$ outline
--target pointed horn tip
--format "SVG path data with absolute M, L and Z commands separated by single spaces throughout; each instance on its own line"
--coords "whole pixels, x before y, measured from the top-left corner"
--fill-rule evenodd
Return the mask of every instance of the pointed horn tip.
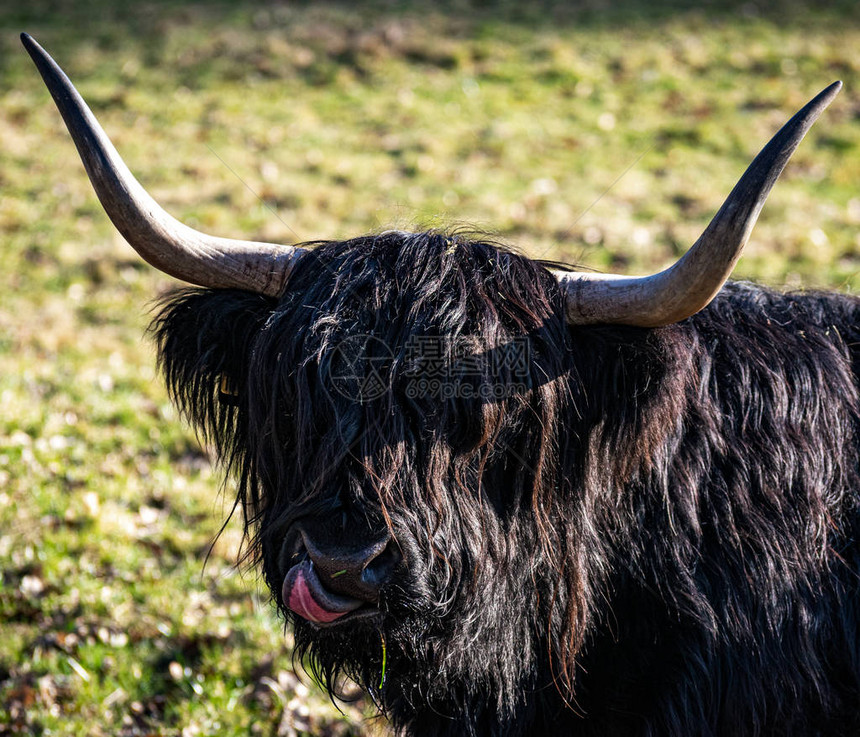
M 20 38 L 23 46 L 36 65 L 43 77 L 47 69 L 51 69 L 63 76 L 65 75 L 48 52 L 28 33 L 22 31 Z
M 29 51 L 33 49 L 38 47 L 38 45 L 34 38 L 29 34 L 23 31 L 20 35 L 20 39 L 25 48 Z
M 21 41 L 25 49 L 38 66 L 39 62 L 45 60 L 53 61 L 47 53 L 35 39 L 29 34 L 23 31 L 20 35 Z
M 836 80 L 822 91 L 820 94 L 821 97 L 827 97 L 828 101 L 833 99 L 839 92 L 842 88 L 843 84 L 841 80 Z
M 841 80 L 836 80 L 825 88 L 814 98 L 810 102 L 806 109 L 816 107 L 820 112 L 827 108 L 842 89 L 843 84 Z

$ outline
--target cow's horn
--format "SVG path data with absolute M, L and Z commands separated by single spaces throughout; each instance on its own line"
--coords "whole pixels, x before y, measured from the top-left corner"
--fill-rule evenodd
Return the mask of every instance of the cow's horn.
M 161 208 L 134 178 L 88 107 L 63 71 L 32 37 L 25 33 L 20 36 L 48 87 L 74 141 L 95 191 L 112 222 L 129 243 L 145 260 L 157 268 L 181 280 L 205 287 L 243 289 L 273 296 L 281 295 L 291 269 L 303 250 L 287 246 L 228 239 L 204 234 L 180 223 Z
M 842 87 L 838 80 L 824 90 L 789 120 L 756 157 L 704 232 L 687 253 L 672 266 L 654 275 L 637 277 L 571 272 L 555 272 L 566 295 L 568 321 L 572 324 L 612 323 L 646 327 L 654 327 L 678 322 L 703 309 L 715 297 L 730 274 L 746 242 L 769 192 L 803 137 Z

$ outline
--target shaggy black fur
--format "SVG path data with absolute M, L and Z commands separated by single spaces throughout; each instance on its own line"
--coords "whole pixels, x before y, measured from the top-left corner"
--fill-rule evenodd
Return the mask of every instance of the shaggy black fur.
M 280 608 L 294 624 L 298 650 L 331 690 L 342 673 L 360 681 L 403 735 L 860 735 L 860 513 L 858 509 L 858 377 L 860 301 L 832 294 L 784 295 L 746 284 L 728 285 L 705 311 L 677 325 L 659 329 L 565 325 L 558 286 L 544 266 L 490 244 L 430 232 L 392 233 L 317 246 L 299 265 L 280 301 L 235 291 L 190 290 L 171 297 L 154 325 L 162 366 L 176 403 L 213 443 L 235 476 L 251 542 Z M 318 629 L 283 608 L 281 542 L 300 518 L 334 535 L 371 536 L 389 527 L 406 558 L 382 592 L 382 624 Z M 463 381 L 518 389 L 502 398 L 411 396 L 405 387 L 422 367 L 406 348 L 416 336 L 440 336 L 484 358 L 517 341 L 528 340 L 526 376 L 498 372 L 498 362 L 478 361 L 484 372 Z M 356 402 L 333 388 L 343 339 L 371 335 L 392 351 L 380 364 L 386 389 L 370 401 Z M 236 389 L 235 407 L 218 400 L 222 376 Z M 388 664 L 381 682 L 383 640 Z

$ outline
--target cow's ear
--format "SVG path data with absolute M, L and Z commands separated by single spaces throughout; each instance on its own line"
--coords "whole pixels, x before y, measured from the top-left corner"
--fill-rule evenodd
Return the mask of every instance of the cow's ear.
M 247 378 L 253 342 L 276 304 L 272 298 L 236 290 L 186 289 L 172 294 L 161 301 L 158 313 L 150 327 L 158 352 L 158 363 L 172 400 L 205 438 L 215 443 L 221 454 L 229 453 L 237 432 L 241 432 L 244 421 L 241 410 L 247 400 Z

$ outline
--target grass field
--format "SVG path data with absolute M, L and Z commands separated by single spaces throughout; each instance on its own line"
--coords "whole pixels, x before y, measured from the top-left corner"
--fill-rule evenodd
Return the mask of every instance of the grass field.
M 804 2 L 755 3 L 543 2 L 419 2 L 315 3 L 38 1 L 0 4 L 0 735 L 369 735 L 386 733 L 363 700 L 334 708 L 291 659 L 290 643 L 254 572 L 237 566 L 242 538 L 235 523 L 215 538 L 233 503 L 206 451 L 173 412 L 154 370 L 153 348 L 143 335 L 156 297 L 177 285 L 143 264 L 114 231 L 93 194 L 54 106 L 17 38 L 22 29 L 37 37 L 72 77 L 139 178 L 171 213 L 193 226 L 220 235 L 286 242 L 343 237 L 394 227 L 464 225 L 484 230 L 528 253 L 631 274 L 660 268 L 694 241 L 759 147 L 807 99 L 838 77 L 846 88 L 803 144 L 767 205 L 737 273 L 776 285 L 857 289 L 860 258 L 860 5 L 846 0 L 817 11 Z

